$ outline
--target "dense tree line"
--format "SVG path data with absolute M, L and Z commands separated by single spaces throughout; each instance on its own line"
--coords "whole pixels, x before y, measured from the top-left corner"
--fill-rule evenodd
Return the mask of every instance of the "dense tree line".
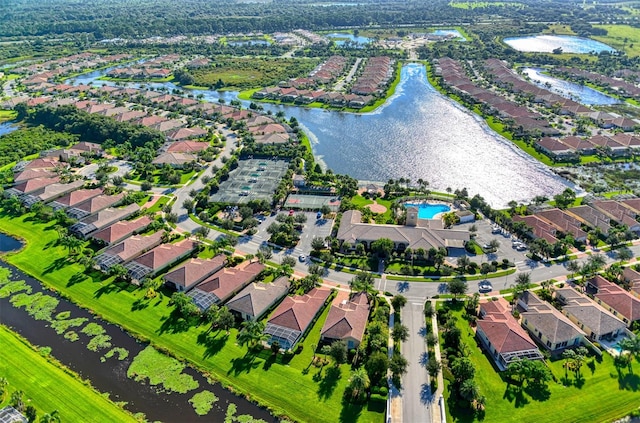
M 389 26 L 411 24 L 460 24 L 494 20 L 499 17 L 521 21 L 547 22 L 579 19 L 605 21 L 618 18 L 627 12 L 619 7 L 599 2 L 588 9 L 583 8 L 581 2 L 572 3 L 556 0 L 521 0 L 525 7 L 508 7 L 498 4 L 486 7 L 463 9 L 450 6 L 448 0 L 435 0 L 427 2 L 363 1 L 356 4 L 328 4 L 324 7 L 318 7 L 306 1 L 281 1 L 277 3 L 211 2 L 196 0 L 173 2 L 166 0 L 143 1 L 139 0 L 97 0 L 85 3 L 68 0 L 52 0 L 45 2 L 34 2 L 27 0 L 6 0 L 0 13 L 0 36 L 27 36 L 79 33 L 91 33 L 97 39 L 120 37 L 141 38 L 149 36 L 183 34 L 187 35 L 259 31 L 271 32 L 292 30 L 297 28 L 320 29 L 343 27 L 378 25 Z
M 109 140 L 109 144 L 118 145 L 128 143 L 132 148 L 145 147 L 155 150 L 164 143 L 164 137 L 162 133 L 156 130 L 125 122 L 118 122 L 109 117 L 85 112 L 78 109 L 71 105 L 54 108 L 40 106 L 28 112 L 26 119 L 30 124 L 43 125 L 50 129 L 78 135 L 84 140 L 103 144 Z
M 57 147 L 65 147 L 70 145 L 78 140 L 77 135 L 68 134 L 50 130 L 40 126 L 34 127 L 26 127 L 0 137 L 0 166 L 21 160 L 23 157 Z

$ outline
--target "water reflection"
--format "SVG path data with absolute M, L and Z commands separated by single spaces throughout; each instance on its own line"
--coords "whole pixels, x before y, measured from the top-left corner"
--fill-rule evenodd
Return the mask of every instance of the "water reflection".
M 610 52 L 615 52 L 615 49 L 603 43 L 591 39 L 573 36 L 561 35 L 532 35 L 528 36 L 504 38 L 504 42 L 516 50 L 523 52 L 536 52 L 551 53 L 555 49 L 560 47 L 564 53 L 589 53 L 593 52 L 598 53 L 605 51 Z
M 505 206 L 510 200 L 525 201 L 537 195 L 550 196 L 563 190 L 568 183 L 551 172 L 549 168 L 535 160 L 493 131 L 478 117 L 436 91 L 428 82 L 424 65 L 410 64 L 403 67 L 400 83 L 395 93 L 385 105 L 368 114 L 356 114 L 263 103 L 264 109 L 274 113 L 283 110 L 287 116 L 294 116 L 310 136 L 315 156 L 334 172 L 348 174 L 360 180 L 385 181 L 391 178 L 408 177 L 414 181 L 420 178 L 429 181 L 433 189 L 458 188 L 466 187 L 473 194 L 478 193 L 494 206 Z M 195 96 L 202 96 L 205 100 L 215 102 L 222 98 L 228 102 L 238 97 L 236 92 L 219 92 L 208 90 L 187 90 Z M 109 81 L 95 81 L 96 76 L 84 75 L 73 82 L 102 84 Z M 171 83 L 153 83 L 147 85 L 155 89 L 164 88 L 170 91 L 179 87 Z M 137 88 L 141 84 L 126 84 Z M 243 100 L 245 107 L 250 103 Z
M 621 103 L 618 99 L 609 96 L 589 87 L 556 78 L 543 74 L 543 69 L 533 68 L 524 68 L 523 73 L 530 77 L 532 82 L 543 88 L 556 92 L 563 97 L 572 99 L 586 105 L 608 105 Z

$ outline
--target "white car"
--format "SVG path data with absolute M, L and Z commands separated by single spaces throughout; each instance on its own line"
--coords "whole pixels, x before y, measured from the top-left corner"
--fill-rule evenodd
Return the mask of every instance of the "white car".
M 489 292 L 493 290 L 492 284 L 488 281 L 485 280 L 485 281 L 480 282 L 478 287 L 480 292 Z
M 298 258 L 300 262 L 305 262 L 306 260 L 306 255 L 302 254 L 298 256 Z

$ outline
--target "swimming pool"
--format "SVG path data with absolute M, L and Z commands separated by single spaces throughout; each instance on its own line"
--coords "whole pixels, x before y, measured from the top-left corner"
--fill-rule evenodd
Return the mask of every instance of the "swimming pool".
M 421 219 L 434 219 L 432 218 L 439 213 L 448 212 L 452 209 L 448 205 L 444 204 L 436 204 L 424 203 L 416 204 L 406 203 L 404 207 L 414 207 L 418 208 L 418 217 Z

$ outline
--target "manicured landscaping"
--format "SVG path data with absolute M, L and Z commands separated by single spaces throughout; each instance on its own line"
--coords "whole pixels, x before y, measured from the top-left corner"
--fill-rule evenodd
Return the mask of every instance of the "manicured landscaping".
M 323 318 L 319 319 L 304 343 L 303 354 L 295 356 L 289 363 L 273 360 L 270 351 L 260 354 L 247 353 L 247 349 L 234 343 L 238 331 L 234 328 L 227 334 L 223 332 L 208 332 L 208 325 L 191 325 L 175 313 L 164 293 L 152 299 L 145 298 L 145 289 L 137 289 L 127 284 L 115 283 L 98 272 L 85 272 L 81 265 L 69 262 L 66 249 L 57 245 L 57 235 L 53 222 L 45 224 L 32 220 L 30 215 L 11 217 L 3 213 L 0 217 L 0 230 L 26 240 L 26 247 L 17 253 L 7 255 L 6 260 L 42 281 L 77 303 L 92 310 L 105 319 L 118 324 L 139 337 L 151 341 L 155 348 L 170 352 L 177 357 L 186 360 L 224 384 L 233 386 L 234 390 L 258 401 L 279 415 L 286 415 L 297 421 L 332 422 L 343 421 L 380 422 L 384 415 L 384 403 L 360 404 L 354 405 L 343 402 L 343 393 L 347 384 L 347 366 L 341 370 L 342 377 L 333 379 L 313 377 L 315 372 L 308 372 L 310 365 L 306 352 L 313 353 L 315 334 L 323 324 Z
M 29 404 L 34 406 L 38 411 L 38 417 L 57 410 L 61 421 L 66 422 L 87 421 L 87 416 L 91 416 L 91 422 L 103 422 L 107 423 L 136 421 L 133 416 L 120 408 L 106 397 L 81 381 L 79 377 L 50 358 L 44 357 L 25 341 L 4 327 L 0 325 L 0 375 L 7 379 L 9 392 L 5 394 L 5 401 L 0 403 L 0 407 L 7 405 L 12 391 L 23 390 L 26 398 L 32 399 Z
M 618 369 L 614 366 L 612 357 L 605 353 L 601 359 L 588 357 L 581 371 L 582 378 L 577 379 L 571 373 L 565 380 L 564 360 L 546 361 L 557 381 L 549 381 L 548 386 L 548 396 L 543 392 L 533 392 L 527 388 L 518 390 L 516 386 L 507 384 L 503 374 L 497 372 L 490 358 L 480 350 L 475 339 L 473 329 L 463 317 L 462 302 L 452 306 L 453 314 L 457 319 L 457 327 L 461 330 L 462 342 L 467 345 L 468 357 L 473 364 L 480 394 L 486 397 L 486 413 L 484 421 L 491 422 L 513 422 L 534 421 L 538 423 L 565 421 L 611 421 L 627 414 L 638 407 L 639 400 L 640 378 L 626 369 Z M 473 416 L 466 410 L 453 404 L 450 397 L 450 376 L 445 371 L 445 398 L 447 398 L 447 421 L 473 421 Z M 633 366 L 636 373 L 639 367 L 637 361 Z

